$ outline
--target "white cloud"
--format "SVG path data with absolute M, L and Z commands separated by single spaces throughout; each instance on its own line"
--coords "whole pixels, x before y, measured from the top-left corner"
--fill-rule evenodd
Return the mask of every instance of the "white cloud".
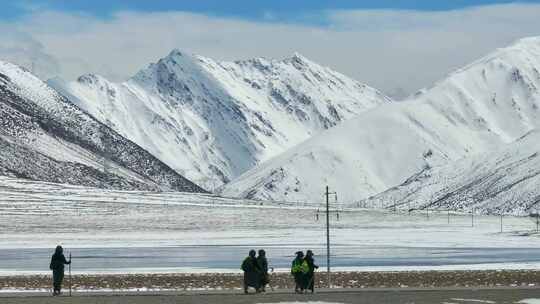
M 289 56 L 296 50 L 312 59 L 387 92 L 402 88 L 409 92 L 430 84 L 451 71 L 497 48 L 502 47 L 521 37 L 540 35 L 540 5 L 528 4 L 509 4 L 488 6 L 441 12 L 378 10 L 336 11 L 324 12 L 318 16 L 326 19 L 327 27 L 273 23 L 266 20 L 259 22 L 208 16 L 183 12 L 153 13 L 120 12 L 111 19 L 102 19 L 87 15 L 37 10 L 18 22 L 0 24 L 0 58 L 27 57 L 36 56 L 49 65 L 47 76 L 57 73 L 65 78 L 72 79 L 85 72 L 94 72 L 118 80 L 128 77 L 147 64 L 165 55 L 174 47 L 218 59 L 229 60 L 261 56 L 278 58 Z M 13 33 L 8 40 L 4 37 L 8 32 Z
M 14 62 L 31 70 L 37 75 L 45 78 L 58 75 L 60 71 L 60 66 L 53 56 L 51 56 L 46 53 L 42 44 L 34 39 L 29 34 L 12 29 L 5 29 L 0 26 L 0 37 L 2 38 L 0 44 L 0 58 L 10 62 Z

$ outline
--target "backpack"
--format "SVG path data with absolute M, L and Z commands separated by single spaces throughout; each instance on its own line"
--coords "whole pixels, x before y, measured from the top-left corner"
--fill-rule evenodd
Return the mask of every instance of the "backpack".
M 292 273 L 307 273 L 309 270 L 309 266 L 307 262 L 308 261 L 303 260 L 299 261 L 295 259 L 293 262 L 293 264 L 291 270 Z

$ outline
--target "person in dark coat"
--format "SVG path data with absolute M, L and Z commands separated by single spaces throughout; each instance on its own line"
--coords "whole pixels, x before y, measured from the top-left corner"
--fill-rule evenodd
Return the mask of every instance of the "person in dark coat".
M 260 292 L 261 278 L 262 273 L 257 261 L 256 254 L 255 250 L 250 250 L 249 256 L 245 258 L 240 268 L 244 271 L 244 293 L 248 294 L 248 288 L 251 287 L 255 288 L 256 292 Z
M 67 261 L 63 253 L 63 249 L 61 246 L 57 246 L 51 260 L 50 264 L 50 268 L 53 272 L 53 295 L 60 295 L 61 291 L 62 284 L 64 277 L 64 264 L 71 264 L 71 260 Z
M 298 251 L 295 258 L 292 263 L 291 268 L 291 274 L 293 275 L 295 283 L 295 293 L 303 293 L 306 287 L 306 283 L 305 276 L 308 270 L 307 262 L 304 259 L 304 255 L 302 251 Z
M 310 292 L 314 294 L 315 270 L 319 268 L 319 266 L 315 264 L 314 256 L 313 251 L 309 250 L 306 252 L 306 256 L 304 260 L 307 262 L 308 267 L 308 271 L 306 274 L 305 279 L 307 283 L 306 288 L 306 289 L 312 291 Z
M 265 250 L 261 249 L 258 253 L 257 261 L 259 268 L 261 271 L 261 281 L 260 285 L 262 293 L 263 292 L 265 292 L 265 288 L 268 283 L 269 285 L 268 262 Z

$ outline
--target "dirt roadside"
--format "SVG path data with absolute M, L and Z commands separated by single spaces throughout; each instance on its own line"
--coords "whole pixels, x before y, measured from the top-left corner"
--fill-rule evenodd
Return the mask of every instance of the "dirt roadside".
M 502 270 L 498 271 L 420 271 L 398 272 L 341 272 L 332 274 L 332 282 L 334 287 L 345 288 L 408 288 L 485 287 L 529 287 L 540 286 L 540 271 L 532 270 Z M 182 274 L 136 274 L 114 275 L 77 275 L 72 277 L 72 285 L 74 290 L 160 290 L 230 290 L 240 289 L 242 285 L 242 274 Z M 0 290 L 45 290 L 51 287 L 51 275 L 37 275 L 35 276 L 12 276 L 0 277 Z M 292 289 L 294 284 L 290 275 L 286 273 L 273 273 L 271 277 L 271 286 L 276 289 Z M 327 286 L 325 273 L 317 273 L 316 286 L 321 287 Z M 68 275 L 64 282 L 64 288 L 68 286 Z

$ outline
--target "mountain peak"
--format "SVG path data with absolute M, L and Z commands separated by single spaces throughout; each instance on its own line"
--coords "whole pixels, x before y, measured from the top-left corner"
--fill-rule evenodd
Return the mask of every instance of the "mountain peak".
M 389 100 L 376 90 L 360 84 L 354 80 L 310 62 L 297 52 L 290 58 L 272 59 L 256 58 L 233 62 L 221 61 L 173 49 L 168 55 L 147 66 L 126 82 L 121 84 L 114 83 L 110 86 L 90 86 L 82 88 L 79 84 L 65 90 L 79 101 L 82 108 L 105 121 L 106 112 L 116 129 L 133 141 L 164 160 L 174 169 L 191 179 L 206 184 L 216 180 L 217 185 L 227 182 L 260 163 L 324 130 L 332 127 L 380 104 L 385 103 Z
M 526 56 L 531 54 L 535 57 L 540 49 L 540 36 L 536 37 L 530 37 L 522 38 L 517 40 L 513 43 L 508 46 L 498 49 L 490 54 L 479 60 L 480 61 L 488 61 L 494 58 L 499 58 L 503 57 L 506 58 L 510 57 L 515 58 L 516 56 L 520 57 L 525 55 Z
M 191 57 L 195 56 L 193 54 L 184 50 L 179 49 L 177 48 L 172 49 L 170 52 L 165 58 L 171 58 L 184 57 L 188 56 Z
M 298 52 L 294 52 L 292 57 L 290 58 L 292 59 L 300 61 L 309 61 L 311 60 L 307 59 L 308 58 L 302 55 L 302 54 Z
M 532 36 L 534 37 L 530 37 L 522 38 L 516 41 L 513 45 L 514 46 L 526 46 L 535 45 L 535 46 L 540 44 L 540 36 Z
M 95 85 L 99 83 L 105 83 L 109 81 L 104 77 L 100 75 L 92 73 L 88 73 L 88 74 L 81 75 L 81 76 L 77 78 L 77 82 L 84 84 L 91 85 Z
M 288 62 L 292 62 L 292 63 L 304 66 L 309 65 L 314 63 L 306 57 L 301 54 L 297 52 L 293 52 L 295 53 L 292 56 L 292 57 L 287 58 L 283 61 Z

